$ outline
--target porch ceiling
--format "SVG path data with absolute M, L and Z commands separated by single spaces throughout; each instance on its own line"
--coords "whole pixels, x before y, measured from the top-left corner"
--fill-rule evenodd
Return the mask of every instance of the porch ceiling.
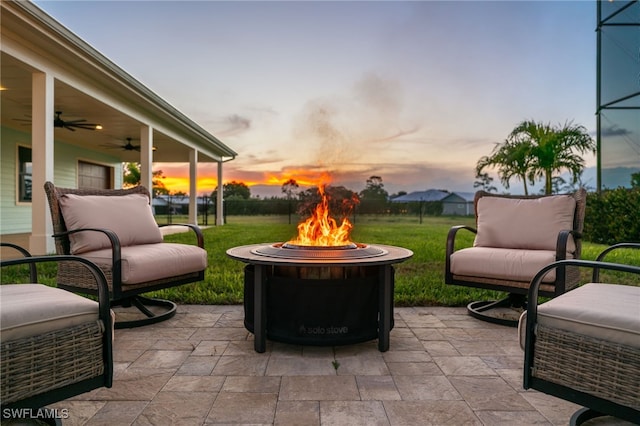
M 64 128 L 54 128 L 55 140 L 106 153 L 115 157 L 122 161 L 140 161 L 139 151 L 125 150 L 121 147 L 126 144 L 127 138 L 132 138 L 132 145 L 139 145 L 141 123 L 127 115 L 99 101 L 60 81 L 54 80 L 54 111 L 62 111 L 62 117 L 65 121 L 85 119 L 87 123 L 98 123 L 102 125 L 103 130 L 92 130 L 78 129 L 74 131 Z M 0 118 L 2 126 L 29 133 L 32 101 L 32 71 L 30 67 L 2 51 L 0 58 L 0 84 L 4 90 L 0 91 Z M 156 149 L 154 153 L 154 162 L 188 162 L 190 148 L 155 129 L 153 135 L 153 144 Z M 215 161 L 200 151 L 199 162 Z

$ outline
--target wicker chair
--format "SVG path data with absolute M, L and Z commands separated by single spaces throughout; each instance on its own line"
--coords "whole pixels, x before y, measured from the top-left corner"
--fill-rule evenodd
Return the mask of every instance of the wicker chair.
M 497 301 L 474 301 L 467 306 L 469 314 L 476 318 L 503 325 L 516 326 L 521 312 L 526 306 L 526 299 L 531 279 L 542 267 L 555 261 L 570 258 L 581 258 L 581 235 L 583 228 L 586 199 L 586 191 L 582 189 L 567 195 L 529 196 L 501 195 L 480 191 L 475 194 L 476 228 L 468 226 L 454 226 L 449 231 L 446 245 L 445 284 L 473 287 L 508 292 L 508 297 Z M 578 268 L 568 265 L 558 268 L 557 273 L 547 276 L 540 289 L 541 295 L 554 298 L 577 285 L 579 278 Z M 456 246 L 456 238 L 461 230 L 469 231 L 475 234 L 473 247 L 461 248 L 460 241 Z
M 195 234 L 196 245 L 165 243 L 150 208 L 150 196 L 148 190 L 141 186 L 128 189 L 117 189 L 105 190 L 60 188 L 46 181 L 45 188 L 51 212 L 57 254 L 73 254 L 82 256 L 97 264 L 105 272 L 110 292 L 111 306 L 135 307 L 145 315 L 138 319 L 116 321 L 115 328 L 131 328 L 159 322 L 175 316 L 176 304 L 171 301 L 145 297 L 141 294 L 149 292 L 203 280 L 207 262 L 203 235 L 198 226 L 190 224 L 179 224 L 188 227 Z M 96 294 L 95 285 L 88 275 L 73 265 L 60 265 L 57 277 L 58 287 L 78 293 Z
M 29 417 L 48 417 L 41 412 L 46 405 L 101 387 L 111 387 L 113 370 L 112 349 L 112 323 L 106 279 L 98 267 L 85 259 L 74 256 L 47 256 L 33 257 L 25 250 L 10 243 L 2 243 L 2 247 L 12 247 L 27 257 L 0 261 L 4 281 L 0 288 L 1 319 L 0 323 L 1 349 L 0 361 L 2 421 Z M 35 264 L 44 262 L 54 262 L 59 265 L 73 263 L 93 277 L 98 291 L 98 302 L 77 295 L 57 288 L 37 284 Z M 28 264 L 30 269 L 29 284 L 7 284 L 5 267 Z
M 536 390 L 584 406 L 572 416 L 570 424 L 577 425 L 599 416 L 612 416 L 636 423 L 640 421 L 640 267 L 604 262 L 603 257 L 615 249 L 628 248 L 640 249 L 640 243 L 620 243 L 605 250 L 595 261 L 577 260 L 565 260 L 553 263 L 544 268 L 533 278 L 529 292 L 529 307 L 520 320 L 520 342 L 525 351 L 523 388 Z M 540 305 L 533 302 L 538 300 L 542 280 L 546 274 L 555 269 L 569 266 L 593 269 L 592 282 L 579 287 Z M 623 285 L 600 282 L 599 270 L 619 271 L 607 274 L 617 280 L 623 277 L 632 277 Z

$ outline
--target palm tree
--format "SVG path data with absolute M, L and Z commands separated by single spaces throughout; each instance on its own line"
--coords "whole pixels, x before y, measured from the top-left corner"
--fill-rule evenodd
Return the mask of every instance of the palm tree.
M 527 179 L 533 184 L 530 172 L 530 164 L 531 160 L 530 155 L 531 146 L 529 142 L 525 141 L 515 141 L 508 139 L 501 144 L 496 144 L 491 155 L 482 157 L 478 162 L 476 166 L 476 176 L 481 175 L 487 166 L 497 168 L 499 177 L 501 182 L 507 190 L 510 186 L 510 180 L 515 177 L 523 182 L 525 195 L 528 195 Z
M 551 194 L 553 190 L 553 181 L 554 173 L 559 173 L 565 170 L 570 172 L 573 185 L 578 181 L 585 167 L 585 161 L 582 155 L 596 152 L 596 143 L 588 133 L 585 127 L 567 122 L 561 127 L 553 127 L 549 124 L 537 123 L 531 120 L 525 120 L 515 127 L 508 139 L 517 144 L 524 143 L 529 144 L 530 149 L 529 156 L 530 161 L 528 175 L 530 179 L 543 178 L 545 183 L 545 194 Z

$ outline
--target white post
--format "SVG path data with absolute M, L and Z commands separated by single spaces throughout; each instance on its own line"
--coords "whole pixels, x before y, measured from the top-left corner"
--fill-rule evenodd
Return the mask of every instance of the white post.
M 140 129 L 140 181 L 141 185 L 147 188 L 153 199 L 152 167 L 153 163 L 153 129 L 147 125 L 142 125 Z
M 217 211 L 216 220 L 216 225 L 220 226 L 224 224 L 223 196 L 223 179 L 222 181 L 223 173 L 223 161 L 218 161 L 218 170 L 217 182 L 218 186 L 216 204 L 216 213 Z
M 198 224 L 197 197 L 197 174 L 198 156 L 198 152 L 196 149 L 192 149 L 189 153 L 189 215 L 188 222 L 196 225 Z
M 54 88 L 54 80 L 52 75 L 36 71 L 32 76 L 32 128 L 31 132 L 32 164 L 32 200 L 31 204 L 32 230 L 29 242 L 29 251 L 35 255 L 42 255 L 54 253 L 53 228 L 48 203 L 44 190 L 44 182 L 49 181 L 54 181 Z

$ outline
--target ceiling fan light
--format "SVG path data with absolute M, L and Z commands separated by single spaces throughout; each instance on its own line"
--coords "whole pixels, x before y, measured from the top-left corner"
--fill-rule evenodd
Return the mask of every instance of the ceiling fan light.
M 103 128 L 104 127 L 100 124 L 96 124 L 95 129 L 98 130 L 102 130 Z

